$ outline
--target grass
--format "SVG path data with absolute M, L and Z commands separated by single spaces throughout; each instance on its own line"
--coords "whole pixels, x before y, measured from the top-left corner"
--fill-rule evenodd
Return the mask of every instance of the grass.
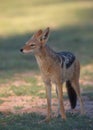
M 18 1 L 18 0 L 14 1 L 10 0 L 1 0 L 0 3 L 0 62 L 0 104 L 1 106 L 4 102 L 2 98 L 6 98 L 9 96 L 30 96 L 36 97 L 45 98 L 44 84 L 43 86 L 42 81 L 35 76 L 39 77 L 39 73 L 36 61 L 32 54 L 25 55 L 21 54 L 19 50 L 32 35 L 34 32 L 40 28 L 45 29 L 48 25 L 51 29 L 50 37 L 48 43 L 53 49 L 57 51 L 68 50 L 74 52 L 79 59 L 81 63 L 81 79 L 84 84 L 80 84 L 83 90 L 83 95 L 88 96 L 91 101 L 93 100 L 93 84 L 87 84 L 93 81 L 93 23 L 93 0 L 66 0 L 68 1 L 62 0 L 22 0 Z M 54 119 L 49 123 L 37 124 L 38 121 L 44 118 L 43 116 L 33 113 L 26 114 L 20 115 L 16 115 L 10 114 L 8 115 L 0 113 L 0 130 L 32 130 L 30 129 L 37 130 L 47 130 L 53 130 L 57 129 L 70 130 L 93 130 L 93 120 L 88 117 L 80 117 L 77 115 L 73 116 L 69 113 L 67 114 L 68 120 L 65 122 L 61 120 L 61 118 Z M 15 110 L 18 110 L 22 108 L 22 106 L 15 106 Z M 53 92 L 53 97 L 56 97 L 54 93 Z M 89 81 L 86 84 L 85 81 Z M 67 96 L 64 94 L 65 98 Z
M 38 96 L 43 98 L 44 96 L 45 98 L 45 93 L 39 91 L 42 90 L 42 91 L 44 90 L 44 86 L 42 85 L 38 85 L 38 82 L 37 78 L 30 76 L 32 77 L 23 76 L 22 75 L 20 79 L 19 75 L 20 76 L 19 74 L 16 80 L 16 76 L 13 80 L 11 77 L 11 81 L 7 81 L 2 83 L 2 87 L 0 89 L 0 97 L 4 97 L 15 96 L 13 95 L 18 96 L 31 96 L 29 95 L 34 96 Z
M 2 18 L 0 22 L 1 29 L 0 32 L 1 35 L 5 35 L 7 33 L 11 34 L 28 32 L 32 30 L 32 31 L 42 27 L 50 26 L 58 28 L 63 27 L 67 25 L 74 25 L 82 23 L 82 24 L 85 23 L 84 18 L 87 18 L 88 17 L 92 19 L 92 13 L 89 15 L 92 10 L 93 6 L 92 1 L 78 1 L 68 0 L 67 2 L 60 0 L 51 0 L 51 2 L 48 0 L 43 1 L 43 0 L 38 1 L 36 0 L 28 1 L 30 0 L 24 1 L 26 0 L 15 1 L 7 0 L 7 2 L 4 0 L 5 1 L 1 1 L 0 12 L 1 12 L 0 14 Z M 89 13 L 86 13 L 87 12 Z M 43 24 L 40 24 L 41 23 Z
M 25 107 L 21 106 L 14 106 L 14 108 L 17 112 L 17 110 L 20 110 Z
M 87 93 L 83 93 L 83 95 L 88 97 L 90 101 L 93 101 L 93 93 L 91 92 L 85 92 Z
M 4 101 L 0 99 L 0 103 L 1 105 Z
M 30 114 L 16 115 L 9 114 L 11 115 L 6 116 L 2 114 L 0 114 L 0 129 L 3 130 L 1 129 L 8 130 L 33 130 L 31 129 L 36 130 L 49 130 L 47 129 L 52 130 L 60 129 L 67 130 L 76 130 L 74 129 L 81 130 L 89 130 L 87 129 L 92 130 L 93 128 L 93 126 L 92 119 L 90 119 L 87 117 L 81 117 L 77 115 L 74 116 L 68 113 L 67 115 L 68 119 L 67 121 L 62 121 L 62 119 L 61 118 L 53 119 L 52 119 L 50 123 L 44 123 L 38 124 L 38 120 L 39 121 L 45 118 L 45 117 L 42 116 L 34 113 Z

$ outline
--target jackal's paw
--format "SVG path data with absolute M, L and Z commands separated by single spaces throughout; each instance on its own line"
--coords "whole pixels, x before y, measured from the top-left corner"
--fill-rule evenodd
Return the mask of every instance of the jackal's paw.
M 38 122 L 38 124 L 40 124 L 46 122 L 50 122 L 51 118 L 52 117 L 46 117 L 46 118 Z
M 77 109 L 69 109 L 71 110 L 67 111 L 73 115 L 81 112 Z
M 79 111 L 78 109 L 72 109 L 72 114 L 76 114 L 80 112 Z
M 81 115 L 85 115 L 86 111 L 85 113 L 85 110 L 82 110 L 80 113 L 80 110 L 76 109 L 74 109 L 70 112 L 73 114 L 81 113 L 79 114 Z
M 57 118 L 61 116 L 60 113 L 54 113 L 52 116 L 52 118 Z
M 85 109 L 81 110 L 81 115 L 85 115 L 86 113 Z
M 66 115 L 62 115 L 64 116 L 61 115 L 61 117 L 63 121 L 66 121 Z

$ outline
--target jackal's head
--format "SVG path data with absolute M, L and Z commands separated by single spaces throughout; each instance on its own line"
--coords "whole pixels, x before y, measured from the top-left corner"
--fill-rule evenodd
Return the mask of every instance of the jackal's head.
M 26 42 L 25 46 L 21 49 L 20 50 L 21 52 L 26 53 L 34 52 L 34 53 L 39 51 L 41 47 L 42 48 L 44 46 L 48 39 L 49 35 L 49 27 L 47 28 L 43 31 L 42 30 L 38 30 L 31 38 L 31 39 Z

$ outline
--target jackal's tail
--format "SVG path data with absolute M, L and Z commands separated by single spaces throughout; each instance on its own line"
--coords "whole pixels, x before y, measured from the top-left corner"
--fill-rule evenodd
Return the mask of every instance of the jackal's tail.
M 77 100 L 77 96 L 75 90 L 74 90 L 70 81 L 66 81 L 66 84 L 68 96 L 70 101 L 71 107 L 73 110 L 76 106 Z

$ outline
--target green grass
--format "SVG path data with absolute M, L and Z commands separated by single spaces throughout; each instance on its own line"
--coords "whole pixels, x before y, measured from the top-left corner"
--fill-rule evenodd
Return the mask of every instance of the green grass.
M 5 100 L 1 100 L 0 98 L 0 103 L 1 105 L 4 101 Z
M 41 92 L 40 91 L 40 90 L 44 90 L 44 86 L 42 86 L 38 85 L 36 78 L 31 77 L 33 78 L 27 78 L 27 76 L 22 78 L 25 80 L 23 80 L 25 84 L 28 84 L 26 85 L 22 84 L 24 85 L 19 84 L 17 87 L 16 84 L 13 85 L 13 81 L 14 83 L 17 81 L 15 79 L 11 79 L 11 83 L 8 83 L 10 84 L 6 87 L 5 87 L 7 85 L 8 81 L 7 82 L 7 83 L 2 84 L 5 85 L 4 87 L 1 87 L 0 90 L 0 97 L 6 97 L 15 95 L 16 96 L 31 96 L 29 95 L 34 96 L 38 96 L 43 98 L 44 96 L 45 98 L 45 93 Z M 21 77 L 20 80 L 21 82 Z
M 27 96 L 25 95 L 31 96 L 29 95 L 34 96 L 39 96 L 40 98 L 39 90 L 42 90 L 43 87 L 41 86 L 42 87 L 38 86 L 34 86 L 30 87 L 29 85 L 29 87 L 25 86 L 20 86 L 20 88 L 19 88 L 15 86 L 11 86 L 10 91 L 14 92 L 12 94 L 16 95 L 17 96 L 22 96 L 20 95 Z M 11 96 L 12 96 L 12 95 L 11 94 Z
M 15 111 L 20 110 L 25 107 L 21 106 L 14 106 L 14 110 L 17 110 Z
M 93 101 L 93 92 L 85 92 L 87 93 L 83 93 L 83 95 L 88 97 L 90 101 Z
M 66 130 L 92 130 L 93 128 L 93 119 L 91 119 L 87 117 L 81 117 L 77 115 L 74 116 L 70 114 L 67 114 L 68 119 L 66 120 L 68 121 L 63 121 L 61 120 L 63 119 L 59 118 L 52 119 L 50 123 L 44 123 L 38 124 L 38 120 L 39 121 L 45 118 L 45 117 L 42 116 L 34 113 L 30 114 L 16 115 L 11 114 L 7 116 L 6 116 L 2 114 L 0 114 L 0 129 L 3 130 L 3 129 L 6 130 L 55 130 L 59 129 Z
M 1 27 L 0 32 L 1 35 L 9 34 L 22 33 L 28 32 L 36 29 L 42 27 L 50 26 L 59 28 L 63 27 L 67 25 L 71 25 L 82 24 L 86 23 L 86 21 L 90 22 L 90 18 L 92 21 L 92 13 L 89 13 L 93 11 L 93 5 L 92 1 L 85 1 L 67 0 L 66 2 L 63 0 L 50 0 L 52 1 L 47 0 L 43 1 L 44 0 L 30 0 L 32 1 L 26 0 L 15 1 L 7 0 L 8 1 L 4 0 L 4 1 L 1 0 L 0 9 L 0 13 L 1 17 L 0 26 Z M 87 18 L 88 16 L 89 20 Z

